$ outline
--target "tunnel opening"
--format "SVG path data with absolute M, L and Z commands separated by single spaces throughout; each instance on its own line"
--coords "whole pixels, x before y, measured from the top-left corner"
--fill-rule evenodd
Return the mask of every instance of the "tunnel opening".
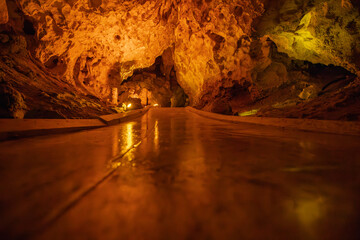
M 188 97 L 177 81 L 175 68 L 170 55 L 170 57 L 162 55 L 156 58 L 154 64 L 147 68 L 135 70 L 132 76 L 121 82 L 118 87 L 119 95 L 118 100 L 120 104 L 125 103 L 131 103 L 136 109 L 148 105 L 164 107 L 185 107 L 188 103 Z M 168 49 L 165 54 L 169 54 L 170 49 Z

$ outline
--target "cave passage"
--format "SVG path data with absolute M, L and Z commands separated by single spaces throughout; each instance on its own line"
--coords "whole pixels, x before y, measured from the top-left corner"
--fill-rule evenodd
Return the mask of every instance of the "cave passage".
M 75 133 L 0 142 L 0 180 L 2 192 L 1 203 L 0 236 L 4 239 L 66 239 L 70 236 L 74 239 L 359 239 L 358 221 L 360 216 L 360 181 L 359 177 L 360 142 L 358 137 L 293 131 L 250 124 L 230 124 L 201 117 L 181 108 L 153 108 L 145 115 L 137 119 L 111 127 Z
M 148 240 L 236 239 L 247 240 L 360 240 L 360 0 L 0 0 L 0 240 L 50 240 Z

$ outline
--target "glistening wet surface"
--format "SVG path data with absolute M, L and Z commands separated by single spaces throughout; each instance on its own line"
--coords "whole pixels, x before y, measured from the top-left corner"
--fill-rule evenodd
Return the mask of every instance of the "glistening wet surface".
M 200 117 L 183 109 L 151 109 L 149 113 L 137 120 L 112 127 L 76 133 L 32 138 L 0 143 L 0 182 L 1 186 L 0 207 L 1 212 L 0 227 L 1 239 L 213 239 L 360 239 L 360 137 L 298 132 L 247 124 L 232 124 Z

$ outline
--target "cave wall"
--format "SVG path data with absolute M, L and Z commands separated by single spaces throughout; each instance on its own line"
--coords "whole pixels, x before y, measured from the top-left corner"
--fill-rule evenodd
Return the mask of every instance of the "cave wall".
M 73 85 L 59 79 L 54 75 L 48 72 L 46 67 L 28 54 L 26 38 L 11 31 L 3 31 L 0 35 L 0 118 L 43 118 L 47 119 L 52 118 L 96 118 L 100 115 L 115 113 L 111 106 L 92 95 L 85 94 Z
M 353 81 L 359 73 L 360 38 L 359 27 L 359 0 L 251 0 L 153 0 L 149 1 L 143 0 L 132 1 L 124 0 L 54 0 L 1 0 L 0 24 L 2 28 L 14 31 L 13 37 L 18 43 L 11 48 L 19 47 L 31 58 L 39 60 L 49 74 L 73 86 L 81 93 L 110 102 L 114 88 L 119 88 L 120 92 L 129 91 L 141 87 L 139 82 L 159 83 L 159 89 L 166 89 L 167 93 L 163 92 L 168 98 L 173 92 L 167 84 L 170 72 L 175 73 L 177 82 L 189 97 L 190 105 L 210 111 L 234 113 L 276 95 L 282 95 L 270 101 L 272 105 L 289 100 L 292 105 L 314 99 L 329 82 L 339 80 L 332 78 L 331 69 L 324 74 L 312 74 L 318 63 L 320 67 L 341 67 L 345 72 L 338 78 L 345 79 L 336 91 Z M 157 76 L 147 70 L 155 65 L 159 56 L 165 57 L 170 56 L 169 61 L 163 62 L 163 76 Z M 128 81 L 135 78 L 133 83 Z
M 350 0 L 305 0 L 301 1 L 291 0 L 276 0 L 274 1 L 267 1 L 265 14 L 258 20 L 256 27 L 258 34 L 267 35 L 275 42 L 281 52 L 287 53 L 291 57 L 301 60 L 306 60 L 313 63 L 319 63 L 327 65 L 331 64 L 341 66 L 354 73 L 359 74 L 360 66 L 359 58 L 360 50 L 360 24 L 359 11 L 357 7 L 358 2 L 354 1 L 354 6 Z
M 61 0 L 53 1 L 21 0 L 17 1 L 25 15 L 30 17 L 36 28 L 36 37 L 39 43 L 34 51 L 35 57 L 45 64 L 50 63 L 55 59 L 57 63 L 61 62 L 65 69 L 59 75 L 67 81 L 101 98 L 107 98 L 111 93 L 111 87 L 132 75 L 134 69 L 148 67 L 153 64 L 156 57 L 160 55 L 173 41 L 173 22 L 177 19 L 176 14 L 171 12 L 174 7 L 171 1 L 127 1 L 67 1 Z M 49 65 L 49 71 L 56 66 Z
M 88 94 L 81 89 L 70 83 L 58 77 L 58 74 L 51 72 L 48 67 L 33 56 L 32 52 L 37 44 L 35 37 L 36 31 L 34 25 L 24 13 L 19 9 L 19 5 L 14 1 L 6 1 L 7 17 L 4 22 L 0 23 L 0 118 L 96 118 L 100 115 L 115 113 L 115 110 L 105 102 L 93 95 Z
M 251 66 L 251 61 L 249 55 L 250 36 L 252 31 L 251 26 L 253 19 L 261 14 L 263 10 L 262 4 L 258 1 L 191 1 L 181 5 L 179 12 L 181 18 L 175 31 L 175 60 L 179 82 L 184 88 L 191 98 L 192 105 L 201 105 L 201 98 L 208 93 L 214 97 L 217 93 L 209 93 L 209 90 L 218 90 L 220 86 L 229 84 L 228 75 L 232 80 L 244 82 L 244 80 L 249 78 Z
M 24 13 L 34 25 L 36 32 L 37 45 L 33 50 L 34 56 L 47 66 L 49 70 L 69 82 L 100 98 L 108 98 L 111 94 L 111 88 L 131 76 L 135 69 L 141 69 L 151 66 L 164 50 L 173 46 L 175 66 L 179 83 L 190 97 L 191 103 L 196 104 L 207 89 L 229 74 L 233 74 L 239 81 L 249 77 L 249 62 L 247 52 L 252 20 L 263 12 L 262 4 L 258 1 L 212 1 L 208 0 L 184 1 L 159 0 L 155 1 L 53 1 L 19 0 L 18 5 Z

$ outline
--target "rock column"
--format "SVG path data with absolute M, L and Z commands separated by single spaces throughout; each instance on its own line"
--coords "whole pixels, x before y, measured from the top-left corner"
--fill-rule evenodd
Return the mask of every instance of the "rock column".
M 7 23 L 9 19 L 7 7 L 6 0 L 0 0 L 0 24 L 5 24 Z
M 111 97 L 112 95 L 111 99 L 111 103 L 115 105 L 118 105 L 118 88 L 112 88 L 112 92 Z

